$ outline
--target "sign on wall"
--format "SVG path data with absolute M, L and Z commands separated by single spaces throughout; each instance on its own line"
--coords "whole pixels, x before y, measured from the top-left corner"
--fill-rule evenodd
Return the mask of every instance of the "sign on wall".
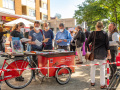
M 5 21 L 12 21 L 18 19 L 16 18 L 10 17 L 2 16 L 2 20 Z

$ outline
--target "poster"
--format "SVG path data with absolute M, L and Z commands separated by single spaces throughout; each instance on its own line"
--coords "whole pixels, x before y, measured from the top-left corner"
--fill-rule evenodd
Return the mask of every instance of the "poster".
M 21 53 L 22 55 L 23 51 L 23 47 L 19 37 L 12 37 L 12 42 L 11 43 L 12 49 L 12 53 L 20 54 Z

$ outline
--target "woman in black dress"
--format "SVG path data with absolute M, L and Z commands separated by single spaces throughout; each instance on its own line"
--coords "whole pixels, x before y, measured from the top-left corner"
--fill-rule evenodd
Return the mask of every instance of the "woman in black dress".
M 96 31 L 93 31 L 90 35 L 87 41 L 86 42 L 87 47 L 91 42 L 92 44 L 92 49 L 93 51 L 94 38 L 95 38 L 94 53 L 94 61 L 91 61 L 92 64 L 94 64 L 96 64 L 98 61 L 100 65 L 100 83 L 101 87 L 99 88 L 104 89 L 108 86 L 105 85 L 105 65 L 102 64 L 105 63 L 106 63 L 106 57 L 108 56 L 110 57 L 109 42 L 107 33 L 102 30 L 103 26 L 103 24 L 100 20 L 98 23 L 97 21 L 96 27 Z M 95 74 L 96 66 L 94 66 L 92 65 L 91 68 L 90 74 L 91 80 L 91 86 L 94 86 L 95 84 Z

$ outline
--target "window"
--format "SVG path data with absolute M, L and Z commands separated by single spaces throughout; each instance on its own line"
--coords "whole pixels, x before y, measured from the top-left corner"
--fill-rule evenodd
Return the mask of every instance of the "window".
M 48 19 L 47 15 L 43 15 L 43 20 L 47 20 Z
M 33 17 L 37 16 L 35 14 L 35 10 L 31 9 L 29 9 L 29 16 L 35 16 Z
M 43 8 L 46 9 L 47 9 L 47 4 L 43 3 Z
M 35 3 L 35 0 L 28 0 L 31 2 Z
M 3 6 L 4 8 L 13 9 L 14 11 L 14 0 L 3 0 Z
M 40 11 L 40 18 L 42 21 L 42 13 Z

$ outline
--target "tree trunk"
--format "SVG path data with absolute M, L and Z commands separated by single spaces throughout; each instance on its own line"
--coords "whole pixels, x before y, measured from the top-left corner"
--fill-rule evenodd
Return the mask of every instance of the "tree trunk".
M 120 20 L 119 22 L 119 32 L 120 30 Z

